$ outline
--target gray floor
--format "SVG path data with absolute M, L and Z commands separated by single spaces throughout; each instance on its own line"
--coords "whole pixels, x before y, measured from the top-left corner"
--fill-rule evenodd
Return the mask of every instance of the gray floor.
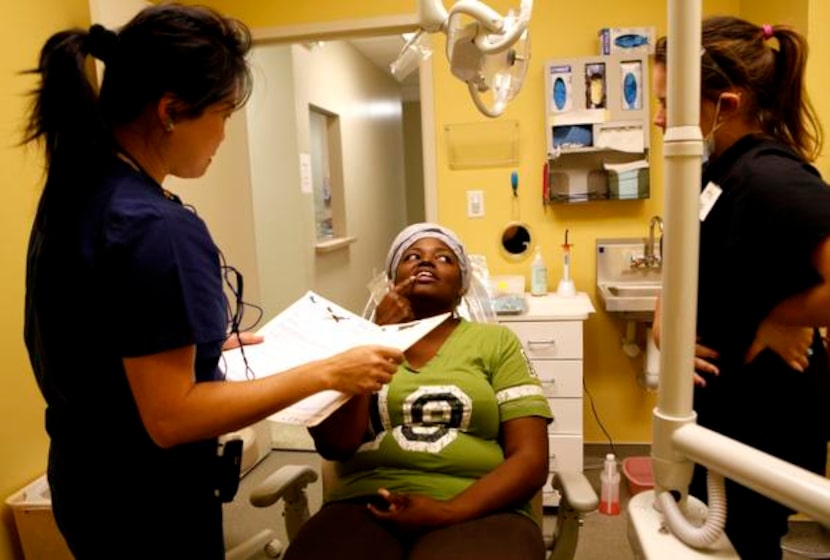
M 271 528 L 280 539 L 285 539 L 281 504 L 261 509 L 250 506 L 245 498 L 255 484 L 283 464 L 307 464 L 315 468 L 319 467 L 319 459 L 314 453 L 299 451 L 281 451 L 272 453 L 242 480 L 237 500 L 233 503 L 226 505 L 226 540 L 234 545 L 264 528 Z M 621 504 L 621 515 L 611 516 L 594 513 L 587 515 L 580 531 L 580 538 L 575 560 L 634 560 L 634 555 L 628 541 L 626 505 L 630 496 L 624 480 L 620 490 Z M 598 491 L 602 458 L 607 450 L 605 446 L 590 446 L 586 447 L 585 464 L 585 474 Z M 805 536 L 814 543 L 816 539 L 816 528 L 800 523 L 792 534 L 795 545 L 799 537 Z M 647 446 L 616 446 L 620 456 L 648 454 Z M 311 511 L 316 511 L 321 501 L 319 482 L 309 487 L 309 498 Z M 783 560 L 796 560 L 806 557 L 820 558 L 824 556 L 799 556 L 785 552 Z M 546 517 L 546 531 L 552 530 L 553 517 Z M 818 529 L 820 538 L 830 539 L 826 530 Z M 266 559 L 264 554 L 250 560 Z

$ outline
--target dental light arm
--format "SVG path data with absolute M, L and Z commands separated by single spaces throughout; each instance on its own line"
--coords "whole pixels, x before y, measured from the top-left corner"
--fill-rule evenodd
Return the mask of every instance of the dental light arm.
M 491 54 L 500 52 L 516 43 L 527 28 L 532 7 L 532 0 L 523 0 L 520 9 L 520 14 L 515 16 L 509 15 L 506 19 L 489 7 L 476 0 L 459 0 L 448 14 L 449 19 L 463 15 L 470 16 L 482 26 L 484 32 L 477 33 L 474 40 L 475 44 L 482 53 Z
M 445 9 L 441 0 L 418 0 L 419 31 L 407 42 L 398 58 L 391 66 L 392 73 L 401 80 L 416 67 L 419 55 L 424 59 L 431 53 L 423 46 L 422 37 L 424 33 L 443 32 L 447 37 L 446 54 L 450 64 L 451 73 L 467 84 L 471 96 L 477 108 L 486 116 L 497 117 L 503 112 L 507 104 L 520 90 L 527 68 L 529 52 L 528 24 L 532 9 L 532 0 L 522 0 L 518 14 L 512 11 L 504 17 L 488 6 L 477 0 L 458 0 L 449 10 Z M 492 102 L 488 104 L 483 98 L 484 93 L 492 94 Z M 465 24 L 461 20 L 472 20 Z

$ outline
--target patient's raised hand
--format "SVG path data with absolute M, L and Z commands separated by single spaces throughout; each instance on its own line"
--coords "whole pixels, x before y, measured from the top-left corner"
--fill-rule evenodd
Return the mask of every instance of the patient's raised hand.
M 377 306 L 375 313 L 375 323 L 381 325 L 403 323 L 411 321 L 415 319 L 409 298 L 413 286 L 415 281 L 414 277 L 408 277 L 397 285 L 393 285 Z

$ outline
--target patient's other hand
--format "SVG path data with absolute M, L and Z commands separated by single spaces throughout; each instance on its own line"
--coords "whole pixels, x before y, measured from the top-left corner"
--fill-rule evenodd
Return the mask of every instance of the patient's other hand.
M 385 500 L 388 505 L 385 509 L 371 503 L 366 506 L 379 519 L 390 521 L 403 528 L 413 530 L 446 526 L 453 523 L 452 514 L 448 503 L 417 494 L 406 494 L 392 493 L 382 487 L 378 492 L 379 496 Z

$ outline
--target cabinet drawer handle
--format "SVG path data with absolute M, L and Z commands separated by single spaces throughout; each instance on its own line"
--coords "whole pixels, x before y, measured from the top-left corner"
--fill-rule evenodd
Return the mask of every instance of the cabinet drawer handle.
M 546 340 L 527 340 L 527 344 L 529 348 L 535 346 L 552 346 L 556 344 L 555 339 L 550 339 Z

